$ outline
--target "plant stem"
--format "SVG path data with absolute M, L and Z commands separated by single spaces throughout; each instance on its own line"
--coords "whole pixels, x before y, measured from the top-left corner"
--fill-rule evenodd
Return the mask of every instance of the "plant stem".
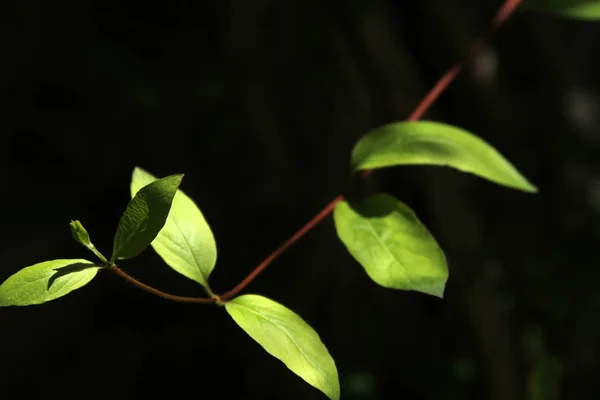
M 91 242 L 90 245 L 86 247 L 91 251 L 106 265 L 110 265 L 109 261 L 103 255 Z
M 307 223 L 276 250 L 272 253 L 260 264 L 242 281 L 235 287 L 231 290 L 220 296 L 219 296 L 222 301 L 226 301 L 232 298 L 242 290 L 261 272 L 275 259 L 300 238 L 314 227 L 332 212 L 338 202 L 342 200 L 344 196 L 340 195 L 333 200 Z
M 476 55 L 492 32 L 503 24 L 512 14 L 523 0 L 505 0 L 497 12 L 486 34 L 479 38 L 472 44 L 463 60 L 457 63 L 448 70 L 438 81 L 422 100 L 408 118 L 408 121 L 415 121 L 419 120 L 462 70 Z M 267 257 L 245 278 L 234 288 L 220 296 L 221 301 L 226 301 L 232 298 L 245 288 L 249 284 L 280 255 L 330 214 L 332 213 L 337 203 L 343 200 L 343 196 L 339 195 L 322 209 L 317 215 L 295 233 L 277 249 Z M 373 170 L 366 170 L 360 175 L 364 179 L 369 176 Z
M 180 296 L 167 293 L 154 288 L 143 283 L 134 278 L 115 265 L 112 265 L 109 269 L 113 272 L 121 277 L 128 282 L 145 291 L 159 297 L 176 302 L 202 304 L 221 303 L 221 300 L 218 296 L 214 295 L 209 298 L 201 298 Z

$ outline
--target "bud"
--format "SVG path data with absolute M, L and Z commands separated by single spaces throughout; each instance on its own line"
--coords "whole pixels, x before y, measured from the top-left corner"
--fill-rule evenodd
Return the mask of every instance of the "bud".
M 88 248 L 92 248 L 93 247 L 88 233 L 80 222 L 78 220 L 72 221 L 70 223 L 71 232 L 74 239 L 76 241 L 84 246 Z
M 109 262 L 95 247 L 91 242 L 90 237 L 88 233 L 83 226 L 78 220 L 74 221 L 72 220 L 70 223 L 71 232 L 73 237 L 75 241 L 81 244 L 87 248 L 95 254 L 102 262 L 105 266 L 110 267 L 111 264 Z

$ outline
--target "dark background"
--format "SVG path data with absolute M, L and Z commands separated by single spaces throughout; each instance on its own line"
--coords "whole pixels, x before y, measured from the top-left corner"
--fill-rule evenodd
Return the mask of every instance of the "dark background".
M 501 0 L 340 1 L 180 0 L 149 2 L 128 0 L 6 1 L 0 6 L 1 76 L 0 160 L 3 173 L 0 212 L 4 234 L 0 243 L 1 281 L 23 267 L 48 259 L 94 257 L 70 238 L 69 219 L 81 219 L 99 248 L 109 254 L 116 225 L 129 199 L 129 177 L 136 164 L 159 176 L 186 172 L 182 187 L 199 205 L 217 237 L 219 260 L 211 279 L 213 289 L 221 293 L 231 288 L 332 198 L 347 187 L 350 149 L 361 135 L 383 123 L 405 119 L 424 94 L 488 27 Z M 446 168 L 410 167 L 377 171 L 365 184 L 368 190 L 388 191 L 412 206 L 448 255 L 451 273 L 444 301 L 414 292 L 388 290 L 374 284 L 338 241 L 330 217 L 285 253 L 244 291 L 268 296 L 297 312 L 318 331 L 337 363 L 344 399 L 526 399 L 599 399 L 600 271 L 596 257 L 600 232 L 600 50 L 600 24 L 568 20 L 530 12 L 517 12 L 425 116 L 462 127 L 488 140 L 541 190 L 537 195 L 522 194 Z M 89 286 L 42 306 L 0 309 L 0 398 L 5 399 L 205 399 L 325 399 L 260 348 L 218 307 L 174 304 L 142 292 L 109 273 L 101 273 Z M 167 268 L 151 249 L 121 266 L 148 284 L 181 295 L 200 295 L 197 285 Z

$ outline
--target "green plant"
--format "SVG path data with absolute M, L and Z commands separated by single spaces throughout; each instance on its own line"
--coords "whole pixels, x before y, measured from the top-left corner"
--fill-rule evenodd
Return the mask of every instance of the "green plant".
M 332 212 L 337 233 L 341 241 L 371 279 L 383 287 L 416 291 L 443 298 L 448 272 L 444 254 L 435 240 L 408 206 L 388 194 L 382 193 L 359 199 L 345 199 L 340 195 L 231 290 L 221 295 L 215 294 L 208 283 L 217 259 L 216 243 L 208 223 L 194 201 L 179 189 L 183 175 L 173 175 L 158 179 L 140 168 L 135 168 L 131 180 L 131 199 L 117 226 L 111 257 L 107 258 L 94 246 L 87 231 L 79 221 L 72 221 L 70 226 L 74 239 L 94 253 L 100 261 L 96 263 L 81 259 L 61 259 L 39 263 L 25 268 L 8 278 L 0 287 L 0 306 L 19 306 L 39 304 L 56 299 L 84 286 L 92 280 L 100 270 L 109 270 L 141 289 L 169 300 L 223 306 L 235 322 L 270 354 L 279 359 L 291 370 L 332 399 L 341 397 L 336 367 L 333 359 L 315 331 L 297 314 L 271 299 L 254 294 L 238 295 L 244 288 L 281 253 Z M 366 177 L 375 169 L 406 165 L 438 165 L 451 167 L 507 187 L 531 193 L 537 190 L 495 149 L 480 138 L 460 128 L 433 121 L 417 121 L 462 68 L 463 62 L 450 70 L 431 91 L 406 122 L 388 124 L 369 132 L 355 145 L 351 159 L 353 171 Z M 151 245 L 168 266 L 201 286 L 206 293 L 206 297 L 183 297 L 163 292 L 136 280 L 116 265 L 117 261 L 133 258 Z M 550 11 L 583 18 L 598 18 L 600 5 L 599 1 L 530 1 L 529 6 L 542 5 Z M 520 1 L 506 1 L 491 26 L 498 27 L 514 10 Z

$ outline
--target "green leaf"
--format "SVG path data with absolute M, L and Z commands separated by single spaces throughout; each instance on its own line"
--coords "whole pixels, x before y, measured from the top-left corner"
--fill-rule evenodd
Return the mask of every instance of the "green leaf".
M 388 288 L 417 291 L 442 297 L 448 276 L 448 270 L 444 254 L 433 237 L 408 207 L 388 194 L 376 194 L 362 201 L 351 204 L 345 201 L 339 201 L 334 211 L 334 220 L 338 236 L 352 255 L 364 268 L 371 279 L 380 285 Z
M 139 190 L 129 203 L 119 223 L 114 240 L 113 253 L 111 260 L 132 258 L 148 247 L 165 224 L 174 197 L 183 177 L 183 173 L 166 177 L 153 182 Z
M 461 171 L 471 173 L 501 185 L 529 192 L 537 192 L 536 188 L 523 177 L 507 160 L 491 146 L 476 136 L 460 128 L 436 122 L 427 121 L 394 123 L 382 126 L 367 134 L 355 145 L 352 155 L 352 163 L 355 170 L 373 169 L 401 165 L 437 165 L 453 167 Z
M 172 269 L 197 282 L 208 289 L 208 278 L 216 263 L 217 253 L 215 240 L 212 232 L 202 213 L 192 199 L 179 189 L 175 195 L 169 215 L 164 226 L 152 243 L 154 249 Z M 137 166 L 133 171 L 131 186 L 131 196 L 135 195 L 142 187 L 158 179 Z
M 333 359 L 315 331 L 299 316 L 284 306 L 267 298 L 256 295 L 243 295 L 225 303 L 226 310 L 238 325 L 270 354 L 280 360 L 293 372 L 333 400 L 340 399 L 340 388 L 337 370 Z
M 524 2 L 523 7 L 526 9 L 533 9 L 548 12 L 570 18 L 589 20 L 596 20 L 600 19 L 600 0 L 532 0 Z
M 90 282 L 96 275 L 99 267 L 89 261 L 81 259 L 60 259 L 40 263 L 24 268 L 11 276 L 0 286 L 0 306 L 22 306 L 40 304 L 66 295 Z

